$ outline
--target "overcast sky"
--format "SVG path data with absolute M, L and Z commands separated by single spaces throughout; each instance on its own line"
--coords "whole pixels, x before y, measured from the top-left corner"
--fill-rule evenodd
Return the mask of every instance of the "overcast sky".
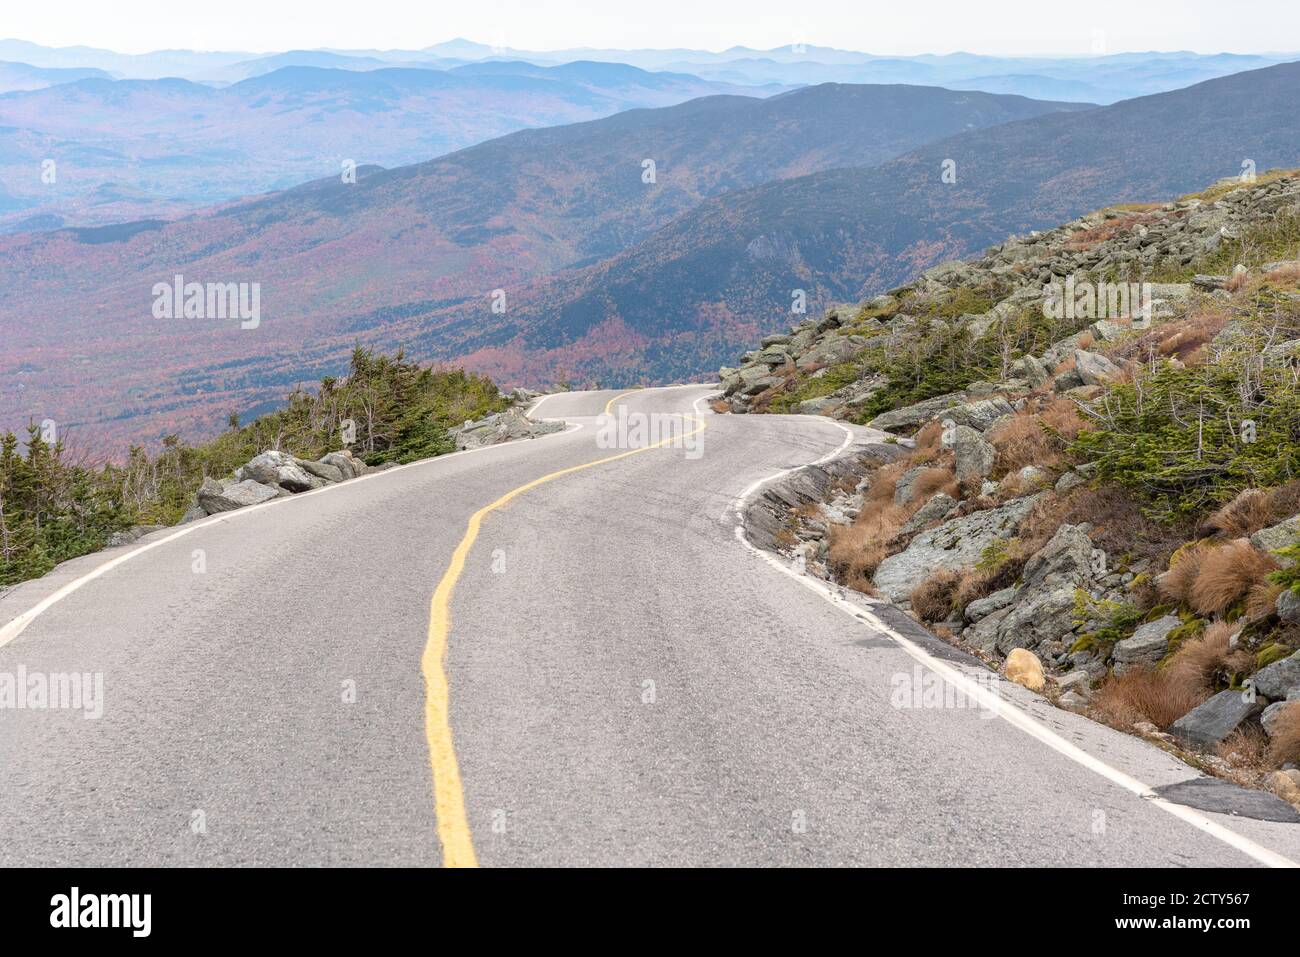
M 1300 50 L 1300 2 L 1267 0 L 1237 7 L 1219 0 L 1099 0 L 1067 5 L 1035 0 L 641 0 L 325 0 L 226 0 L 199 3 L 183 0 L 1 0 L 0 38 L 17 38 L 54 46 L 82 44 L 134 53 L 164 48 L 263 52 L 315 47 L 416 49 L 456 37 L 532 50 L 580 47 L 686 47 L 719 50 L 736 44 L 766 49 L 799 41 L 883 54 L 945 53 L 960 50 L 990 54 L 1084 55 L 1092 50 L 1095 31 L 1104 31 L 1107 52 L 1190 49 L 1202 52 L 1279 52 Z

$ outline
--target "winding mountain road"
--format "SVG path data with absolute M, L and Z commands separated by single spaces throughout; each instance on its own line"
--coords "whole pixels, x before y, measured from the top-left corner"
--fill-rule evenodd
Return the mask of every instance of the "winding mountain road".
M 0 865 L 1226 865 L 1283 865 L 1300 859 L 1300 824 L 1249 816 L 1252 795 L 1207 780 L 1152 745 L 1059 710 L 1020 688 L 997 681 L 988 707 L 901 706 L 897 689 L 933 673 L 962 688 L 987 672 L 862 596 L 840 596 L 749 546 L 737 532 L 737 502 L 759 482 L 871 438 L 868 432 L 809 417 L 713 415 L 703 401 L 711 389 L 692 386 L 631 392 L 572 393 L 545 398 L 534 413 L 571 423 L 564 433 L 423 462 L 149 536 L 135 545 L 84 557 L 0 597 L 0 672 L 103 674 L 103 716 L 93 721 L 77 710 L 0 709 Z M 681 418 L 697 447 L 600 448 L 596 416 L 606 409 Z

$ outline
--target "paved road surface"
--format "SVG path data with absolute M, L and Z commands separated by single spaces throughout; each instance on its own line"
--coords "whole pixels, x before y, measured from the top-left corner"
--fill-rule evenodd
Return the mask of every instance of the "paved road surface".
M 132 557 L 48 607 L 0 651 L 0 673 L 102 673 L 105 711 L 98 721 L 72 711 L 0 710 L 0 864 L 438 865 L 445 857 L 488 865 L 1253 865 L 1276 853 L 1300 861 L 1300 826 L 1196 811 L 1188 821 L 1115 782 L 1124 773 L 1157 789 L 1198 777 L 1150 745 L 1056 710 L 1018 688 L 1006 692 L 1033 727 L 1049 727 L 1084 756 L 1064 754 L 1018 724 L 973 708 L 897 707 L 890 695 L 921 666 L 900 644 L 736 541 L 733 500 L 755 482 L 834 452 L 849 437 L 836 423 L 803 417 L 693 415 L 704 386 L 630 393 L 577 393 L 546 398 L 537 413 L 580 426 L 557 436 L 433 460 L 211 522 Z M 604 407 L 684 418 L 701 445 L 635 452 L 600 447 L 596 417 Z M 87 557 L 0 597 L 0 623 L 18 616 L 63 584 L 132 548 Z M 447 599 L 445 663 L 449 738 L 440 743 L 437 690 L 427 703 L 422 661 L 440 639 L 435 588 Z M 482 518 L 475 542 L 457 558 L 471 516 L 507 493 L 549 475 Z

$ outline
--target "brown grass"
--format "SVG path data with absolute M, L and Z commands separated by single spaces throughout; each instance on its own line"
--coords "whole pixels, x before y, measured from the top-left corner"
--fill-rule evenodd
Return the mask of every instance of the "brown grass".
M 1208 550 L 1201 558 L 1200 565 L 1187 605 L 1200 615 L 1220 614 L 1247 596 L 1256 585 L 1267 580 L 1267 576 L 1278 568 L 1278 563 L 1269 555 L 1253 546 L 1248 539 L 1242 538 Z
M 1247 724 L 1237 729 L 1215 747 L 1215 754 L 1234 769 L 1260 771 L 1266 768 L 1269 745 L 1268 737 L 1259 726 Z
M 924 464 L 934 460 L 943 452 L 942 439 L 944 430 L 941 422 L 932 421 L 920 429 L 913 438 L 916 444 L 914 449 L 908 457 L 909 465 Z
M 995 576 L 972 568 L 963 571 L 953 598 L 953 609 L 955 613 L 963 614 L 968 605 L 998 590 L 994 585 Z
M 1100 717 L 1113 726 L 1126 731 L 1139 721 L 1148 721 L 1163 730 L 1205 700 L 1207 696 L 1191 689 L 1181 682 L 1172 682 L 1164 672 L 1140 668 L 1110 677 L 1097 691 L 1093 702 Z
M 869 593 L 875 593 L 871 579 L 877 567 L 889 554 L 887 544 L 895 535 L 908 516 L 907 510 L 891 503 L 887 504 L 876 502 L 869 508 L 866 503 L 854 524 L 844 527 L 831 527 L 828 548 L 828 563 L 840 581 L 852 588 Z
M 1063 524 L 1091 524 L 1089 536 L 1097 547 L 1114 557 L 1127 556 L 1134 561 L 1147 560 L 1162 566 L 1167 562 L 1170 554 L 1190 537 L 1192 531 L 1189 522 L 1157 523 L 1144 514 L 1141 503 L 1127 490 L 1115 484 L 1098 487 L 1081 487 L 1062 497 L 1050 492 L 1036 504 L 1020 525 L 1019 537 L 1030 554 L 1044 546 Z
M 1242 491 L 1229 503 L 1218 510 L 1206 521 L 1205 534 L 1235 539 L 1248 536 L 1273 523 L 1273 507 L 1270 494 L 1263 490 L 1251 488 Z
M 1275 721 L 1268 756 L 1269 760 L 1277 767 L 1289 762 L 1300 764 L 1300 702 L 1290 702 L 1280 713 Z
M 871 475 L 870 481 L 864 494 L 863 510 L 872 505 L 884 506 L 886 504 L 892 504 L 894 497 L 898 480 L 907 469 L 906 461 L 900 461 L 877 468 Z
M 730 404 L 724 399 L 718 398 L 710 401 L 709 405 L 713 412 L 721 414 L 730 413 Z
M 1285 265 L 1267 274 L 1263 280 L 1266 285 L 1287 288 L 1300 285 L 1300 262 Z
M 1084 251 L 1098 244 L 1132 231 L 1140 225 L 1145 225 L 1156 221 L 1160 217 L 1154 213 L 1134 210 L 1135 214 L 1105 220 L 1095 226 L 1077 231 L 1068 237 L 1064 245 L 1067 250 L 1076 251 Z M 1121 207 L 1115 207 L 1118 212 Z
M 990 431 L 987 439 L 998 452 L 995 475 L 1008 475 L 1032 464 L 1048 469 L 1061 469 L 1067 447 L 1085 427 L 1086 423 L 1079 414 L 1076 404 L 1066 399 L 1054 398 L 1033 411 L 1027 409 Z
M 1090 332 L 1085 332 L 1076 337 L 1076 343 L 1079 349 L 1087 350 L 1095 344 L 1096 340 L 1094 335 Z
M 1258 622 L 1270 617 L 1276 613 L 1276 605 L 1277 599 L 1285 589 L 1283 585 L 1268 581 L 1261 581 L 1254 585 L 1247 596 L 1244 612 L 1249 621 Z
M 1201 634 L 1182 643 L 1165 668 L 1165 676 L 1168 681 L 1181 687 L 1189 696 L 1206 698 L 1230 685 L 1233 677 L 1249 671 L 1254 663 L 1254 658 L 1247 650 L 1231 647 L 1231 638 L 1240 630 L 1227 622 L 1214 622 Z
M 1199 575 L 1205 557 L 1211 549 L 1203 543 L 1194 543 L 1180 549 L 1173 559 L 1167 572 L 1160 579 L 1159 590 L 1162 597 L 1174 603 L 1190 605 L 1196 580 Z
M 935 571 L 913 589 L 909 597 L 912 610 L 923 622 L 940 622 L 948 619 L 954 611 L 954 602 L 962 577 L 959 573 L 942 568 Z
M 1244 271 L 1240 272 L 1234 272 L 1229 278 L 1224 287 L 1227 291 L 1234 293 L 1243 290 L 1250 282 L 1250 276 L 1248 272 Z
M 1115 349 L 1111 357 L 1117 360 L 1128 359 L 1149 363 L 1155 357 L 1179 360 L 1187 364 L 1197 361 L 1204 355 L 1205 348 L 1233 317 L 1232 313 L 1216 305 L 1196 307 L 1183 318 L 1158 325 L 1143 335 L 1122 344 Z
M 917 475 L 912 484 L 912 502 L 922 505 L 938 492 L 944 492 L 955 499 L 959 497 L 960 490 L 952 467 L 929 467 Z

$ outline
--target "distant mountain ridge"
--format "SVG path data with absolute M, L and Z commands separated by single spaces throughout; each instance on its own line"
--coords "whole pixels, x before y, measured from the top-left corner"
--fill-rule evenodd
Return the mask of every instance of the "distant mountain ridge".
M 835 169 L 772 182 L 709 199 L 639 243 L 603 261 L 511 289 L 510 324 L 483 328 L 470 304 L 411 318 L 408 346 L 438 355 L 441 343 L 455 343 L 454 352 L 482 370 L 523 383 L 543 381 L 559 367 L 575 378 L 593 377 L 612 385 L 679 378 L 728 361 L 744 341 L 731 338 L 745 328 L 753 338 L 790 322 L 793 290 L 803 289 L 809 313 L 885 290 L 942 260 L 971 255 L 1013 233 L 1043 228 L 1108 204 L 1176 196 L 1215 179 L 1241 173 L 1247 160 L 1260 170 L 1300 166 L 1300 119 L 1290 107 L 1300 92 L 1300 62 L 1213 81 L 1088 112 L 1058 113 L 961 134 L 872 168 Z M 944 183 L 945 162 L 952 161 L 957 182 Z M 620 331 L 621 349 L 609 351 L 612 330 Z
M 108 74 L 101 70 L 90 68 L 42 68 L 19 62 L 0 62 L 0 94 L 18 91 L 31 91 L 90 78 L 109 78 Z
M 680 74 L 653 73 L 618 64 L 576 63 L 551 68 L 522 63 L 496 63 L 463 70 L 388 67 L 364 71 L 298 65 L 283 66 L 221 89 L 178 78 L 114 81 L 102 76 L 31 92 L 0 95 L 0 183 L 7 183 L 18 208 L 0 212 L 0 232 L 49 227 L 50 221 L 76 226 L 97 225 L 139 218 L 172 218 L 218 202 L 290 186 L 338 172 L 343 160 L 394 167 L 428 159 L 520 129 L 593 119 L 637 107 L 658 107 L 717 93 L 769 93 Z M 129 181 L 135 189 L 130 199 L 107 203 L 94 194 L 104 183 Z M 29 173 L 52 157 L 65 173 L 53 185 Z
M 719 52 L 687 49 L 613 49 L 581 48 L 541 51 L 497 47 L 461 38 L 411 50 L 333 49 L 264 54 L 163 51 L 134 56 L 87 48 L 50 49 L 18 41 L 0 41 L 0 59 L 15 59 L 42 66 L 91 66 L 121 77 L 154 78 L 176 75 L 203 82 L 230 83 L 284 65 L 315 65 L 360 70 L 375 69 L 375 63 L 445 68 L 472 62 L 519 60 L 547 67 L 578 60 L 622 63 L 653 71 L 688 73 L 707 80 L 748 86 L 841 83 L 904 83 L 1106 104 L 1137 96 L 1173 90 L 1204 80 L 1294 60 L 1300 53 L 1264 55 L 1178 51 L 1047 57 L 986 56 L 966 53 L 891 56 L 805 44 L 792 35 L 789 44 L 764 50 L 735 46 Z
M 656 110 L 634 110 L 586 123 L 520 132 L 425 163 L 389 170 L 359 170 L 355 185 L 336 178 L 241 202 L 189 219 L 0 238 L 0 285 L 16 291 L 0 305 L 0 323 L 9 339 L 1 375 L 20 389 L 6 393 L 0 417 L 23 422 L 36 405 L 47 414 L 152 438 L 175 427 L 195 436 L 212 427 L 215 409 L 252 409 L 279 396 L 299 378 L 334 369 L 357 342 L 411 334 L 411 322 L 461 304 L 481 327 L 458 335 L 510 328 L 510 315 L 490 311 L 491 294 L 555 271 L 616 255 L 709 198 L 782 178 L 883 161 L 951 133 L 1079 106 L 925 88 L 826 85 L 767 99 L 716 95 Z M 219 324 L 162 324 L 151 315 L 149 289 L 179 274 L 200 282 L 259 282 L 266 319 L 256 335 L 231 335 Z M 451 356 L 458 342 L 448 338 L 439 351 Z

